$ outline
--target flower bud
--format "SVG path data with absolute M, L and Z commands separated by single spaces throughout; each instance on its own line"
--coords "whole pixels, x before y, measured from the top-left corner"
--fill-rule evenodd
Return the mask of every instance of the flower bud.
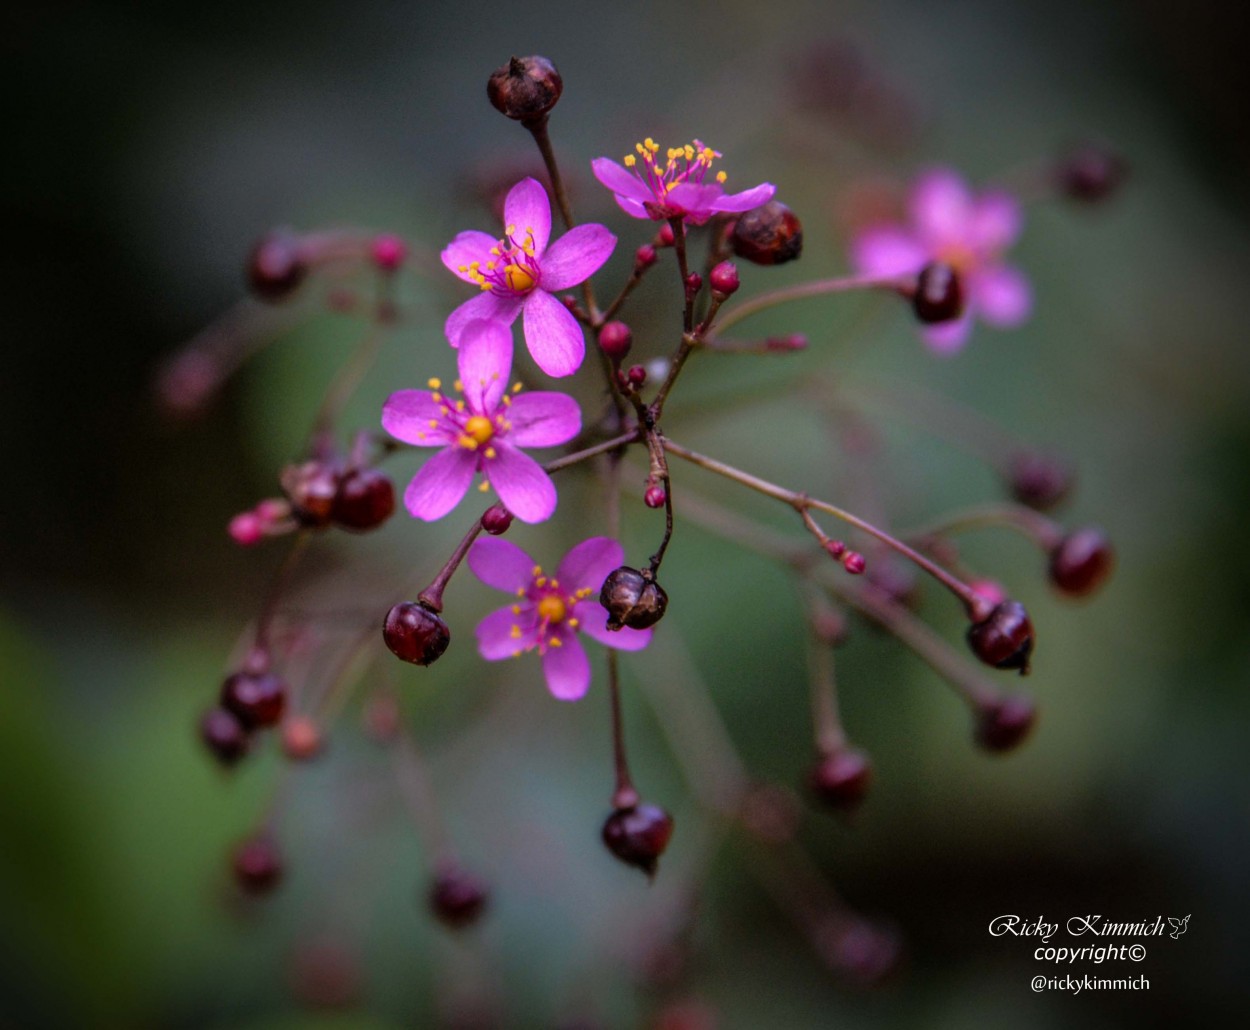
M 599 338 L 599 345 L 602 350 L 613 362 L 618 363 L 627 356 L 632 346 L 632 332 L 626 323 L 619 321 L 612 321 L 605 324 L 600 331 Z
M 1063 593 L 1073 597 L 1083 597 L 1095 592 L 1109 576 L 1114 566 L 1114 552 L 1110 543 L 1101 530 L 1095 527 L 1084 527 L 1072 531 L 1066 535 L 1050 554 L 1049 575 L 1052 584 Z
M 730 241 L 734 254 L 753 263 L 766 266 L 782 264 L 798 258 L 801 254 L 803 238 L 801 222 L 787 206 L 774 200 L 762 206 L 745 213 L 737 219 Z
M 776 352 L 787 352 L 803 350 L 808 347 L 808 339 L 806 335 L 799 333 L 767 337 L 764 341 L 764 347 L 767 351 Z
M 915 315 L 922 322 L 928 324 L 948 322 L 959 317 L 964 309 L 964 293 L 960 276 L 952 266 L 944 262 L 934 260 L 920 269 L 912 299 L 912 304 Z
M 654 509 L 661 508 L 665 506 L 667 494 L 663 486 L 659 485 L 652 485 L 645 490 L 644 497 L 644 502 L 647 507 Z
M 1026 610 L 1020 602 L 1008 599 L 995 606 L 987 618 L 970 626 L 967 632 L 967 638 L 970 648 L 982 662 L 999 669 L 1018 669 L 1022 675 L 1028 673 L 1030 656 L 1034 643 L 1034 632 Z
M 310 461 L 299 465 L 287 466 L 280 475 L 280 484 L 291 505 L 292 513 L 301 524 L 311 528 L 323 527 L 329 524 L 339 490 L 340 478 L 339 472 L 327 463 L 319 461 Z
M 1014 749 L 1028 736 L 1036 722 L 1037 712 L 1034 702 L 1024 694 L 998 698 L 978 708 L 974 737 L 976 742 L 986 750 L 1001 752 Z
M 675 235 L 671 224 L 667 222 L 660 227 L 655 238 L 654 246 L 658 248 L 669 247 L 675 245 Z
M 654 265 L 658 259 L 654 245 L 648 244 L 644 244 L 638 248 L 635 254 L 634 265 L 634 273 L 639 274 Z
M 315 757 L 321 750 L 324 738 L 316 721 L 306 715 L 297 715 L 285 720 L 281 728 L 281 739 L 283 752 L 287 757 L 297 761 L 305 761 Z
M 703 277 L 697 272 L 692 272 L 688 273 L 685 279 L 685 296 L 687 301 L 693 300 L 698 294 L 703 284 Z
M 533 55 L 525 57 L 512 57 L 508 63 L 495 71 L 488 80 L 487 92 L 490 102 L 500 113 L 529 127 L 541 124 L 560 98 L 562 91 L 562 79 L 553 63 L 545 57 Z
M 301 283 L 307 274 L 308 266 L 302 254 L 298 237 L 286 230 L 276 230 L 263 237 L 255 244 L 248 258 L 247 275 L 249 286 L 254 295 L 265 301 L 276 302 L 287 299 Z
M 724 261 L 714 266 L 709 274 L 709 286 L 715 299 L 723 301 L 736 292 L 740 286 L 740 280 L 736 266 L 732 262 Z
M 1129 173 L 1128 165 L 1123 156 L 1108 148 L 1097 144 L 1088 144 L 1070 153 L 1055 169 L 1059 188 L 1068 198 L 1087 203 L 1097 203 L 1108 199 L 1118 191 Z
M 853 575 L 858 575 L 863 573 L 866 567 L 866 560 L 861 553 L 853 551 L 847 551 L 843 556 L 841 560 L 844 567 L 847 572 Z
M 481 523 L 484 531 L 493 536 L 498 536 L 507 532 L 513 521 L 513 515 L 501 504 L 496 503 L 484 512 L 481 518 Z
M 430 886 L 427 898 L 427 903 L 433 915 L 446 926 L 453 929 L 459 929 L 474 923 L 481 915 L 489 901 L 489 892 L 485 883 L 458 867 L 447 867 L 437 874 Z
M 824 755 L 808 771 L 807 782 L 810 792 L 822 804 L 834 810 L 847 811 L 857 808 L 864 799 L 871 783 L 873 772 L 871 762 L 865 753 L 857 749 L 848 747 L 839 749 Z
M 633 365 L 627 371 L 626 376 L 629 384 L 635 388 L 640 387 L 646 383 L 647 377 L 647 372 L 646 368 L 640 365 Z
M 408 253 L 406 244 L 401 238 L 393 234 L 381 234 L 372 241 L 370 251 L 371 257 L 375 265 L 384 272 L 393 272 L 398 270 L 406 259 Z
M 275 842 L 268 835 L 260 834 L 240 843 L 232 855 L 232 867 L 235 880 L 244 891 L 255 894 L 267 893 L 277 886 L 283 874 L 282 856 Z
M 350 530 L 365 531 L 377 528 L 391 516 L 395 507 L 395 496 L 392 482 L 387 476 L 375 469 L 356 469 L 345 474 L 339 482 L 332 504 L 330 515 L 333 521 Z
M 228 677 L 223 683 L 220 701 L 222 706 L 235 715 L 247 730 L 278 724 L 285 706 L 286 690 L 284 682 L 278 677 L 268 672 L 239 671 Z
M 199 728 L 200 736 L 205 745 L 220 763 L 227 766 L 233 765 L 247 753 L 250 743 L 247 729 L 234 713 L 224 707 L 215 707 L 205 712 L 200 721 Z
M 438 659 L 446 650 L 450 641 L 450 633 L 446 624 L 438 614 L 422 604 L 413 602 L 402 602 L 392 607 L 388 613 L 384 625 L 384 639 L 389 649 L 400 659 L 417 665 L 428 666 Z
M 665 851 L 673 831 L 673 820 L 663 808 L 649 803 L 642 803 L 633 807 L 614 811 L 605 822 L 602 829 L 602 839 L 609 851 L 622 862 L 640 869 L 650 877 L 654 876 L 659 858 Z
M 624 626 L 634 629 L 645 629 L 657 623 L 664 615 L 668 601 L 665 591 L 652 578 L 633 568 L 622 566 L 613 571 L 605 580 L 602 586 L 599 599 L 601 604 L 608 612 L 607 628 L 615 632 Z
M 1061 459 L 1034 451 L 1022 451 L 1012 456 L 1007 473 L 1008 483 L 1012 496 L 1021 503 L 1040 511 L 1048 510 L 1059 504 L 1069 493 L 1073 484 L 1073 474 L 1070 467 Z

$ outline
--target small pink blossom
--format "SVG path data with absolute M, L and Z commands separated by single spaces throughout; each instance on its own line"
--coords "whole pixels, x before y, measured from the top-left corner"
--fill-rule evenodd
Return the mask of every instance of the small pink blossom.
M 552 213 L 545 189 L 535 179 L 525 178 L 510 190 L 504 203 L 505 235 L 498 240 L 481 231 L 461 231 L 440 254 L 444 265 L 462 280 L 475 284 L 484 292 L 456 308 L 446 321 L 446 336 L 453 347 L 458 347 L 467 325 L 482 318 L 510 326 L 522 312 L 525 339 L 531 355 L 544 372 L 554 377 L 568 376 L 580 367 L 586 350 L 582 328 L 566 306 L 553 294 L 584 282 L 606 262 L 615 247 L 616 237 L 600 224 L 577 225 L 549 246 Z
M 647 647 L 652 630 L 607 630 L 607 613 L 597 598 L 605 578 L 624 561 L 624 550 L 618 542 L 608 537 L 592 537 L 571 548 L 552 575 L 548 575 L 526 552 L 503 538 L 481 538 L 474 543 L 467 556 L 470 568 L 483 583 L 515 596 L 515 602 L 488 615 L 476 628 L 480 654 L 489 661 L 501 660 L 535 650 L 542 656 L 544 674 L 551 694 L 559 700 L 575 701 L 585 695 L 591 679 L 589 659 L 578 635 L 583 633 L 609 647 L 631 651 Z
M 923 336 L 930 348 L 943 355 L 958 352 L 969 336 L 974 316 L 1000 329 L 1017 326 L 1028 318 L 1033 303 L 1029 283 L 1018 269 L 1002 262 L 1002 255 L 1018 238 L 1024 218 L 1019 203 L 1005 191 L 991 190 L 974 196 L 958 173 L 948 169 L 935 169 L 919 177 L 909 197 L 909 224 L 877 224 L 864 229 L 852 242 L 852 263 L 862 275 L 893 276 L 918 272 L 923 266 L 938 259 L 952 266 L 960 275 L 966 300 L 961 317 L 923 329 Z
M 598 180 L 614 193 L 616 201 L 625 212 L 636 218 L 663 220 L 680 217 L 690 224 L 701 225 L 716 213 L 736 213 L 748 211 L 767 203 L 776 190 L 769 182 L 735 194 L 727 194 L 723 187 L 726 176 L 723 171 L 717 173 L 709 183 L 705 179 L 714 161 L 722 155 L 696 140 L 686 146 L 667 149 L 665 164 L 658 162 L 659 145 L 649 138 L 635 146 L 636 154 L 625 155 L 624 166 L 604 157 L 592 160 L 592 170 Z
M 458 357 L 459 378 L 454 391 L 463 393 L 462 399 L 449 398 L 438 379 L 430 379 L 427 390 L 402 390 L 392 394 L 383 406 L 382 425 L 393 437 L 414 446 L 443 448 L 418 471 L 405 491 L 405 505 L 413 516 L 428 521 L 439 519 L 453 509 L 467 492 L 476 472 L 482 472 L 509 512 L 525 522 L 540 522 L 552 516 L 558 499 L 549 475 L 519 447 L 553 447 L 569 441 L 581 430 L 581 412 L 575 400 L 565 394 L 550 392 L 518 394 L 519 383 L 508 393 L 512 353 L 511 333 L 501 323 L 478 320 L 469 323 L 462 332 Z

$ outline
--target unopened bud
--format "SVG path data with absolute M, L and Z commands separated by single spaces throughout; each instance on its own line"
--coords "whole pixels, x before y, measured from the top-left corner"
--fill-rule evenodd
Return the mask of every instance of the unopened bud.
M 339 491 L 340 472 L 327 463 L 319 461 L 310 461 L 299 465 L 292 465 L 285 468 L 280 477 L 280 485 L 291 505 L 292 513 L 301 524 L 310 527 L 323 527 L 330 522 L 335 501 Z
M 1021 503 L 1040 511 L 1048 510 L 1059 504 L 1071 491 L 1074 477 L 1069 465 L 1059 458 L 1034 451 L 1022 451 L 1012 456 L 1007 473 L 1008 484 L 1014 498 Z
M 513 516 L 503 505 L 497 503 L 485 511 L 481 518 L 481 524 L 485 532 L 493 536 L 498 536 L 507 532 L 513 522 Z
M 871 783 L 873 771 L 871 763 L 866 753 L 854 748 L 842 748 L 822 756 L 809 770 L 807 782 L 812 795 L 825 806 L 842 811 L 848 811 L 857 807 L 864 799 Z
M 1084 527 L 1072 531 L 1064 537 L 1050 554 L 1049 577 L 1053 585 L 1063 593 L 1073 597 L 1087 596 L 1100 588 L 1114 568 L 1114 551 L 1105 534 L 1097 527 Z
M 451 929 L 460 929 L 473 923 L 481 916 L 489 901 L 489 891 L 484 882 L 458 867 L 448 867 L 439 872 L 430 886 L 427 900 L 430 910 L 440 922 Z
M 640 869 L 649 876 L 654 876 L 658 860 L 666 849 L 673 831 L 673 819 L 663 808 L 653 804 L 642 803 L 631 808 L 614 811 L 603 824 L 602 837 L 605 845 L 620 861 Z
M 532 55 L 525 57 L 512 57 L 509 62 L 495 71 L 488 80 L 487 91 L 490 102 L 500 113 L 529 127 L 541 124 L 560 98 L 562 91 L 562 79 L 554 64 L 544 56 Z
M 987 750 L 1001 752 L 1014 749 L 1030 734 L 1036 722 L 1037 710 L 1033 700 L 1024 695 L 1014 695 L 999 698 L 979 708 L 974 733 L 976 742 Z
M 374 238 L 371 245 L 371 257 L 376 266 L 381 270 L 387 272 L 393 272 L 399 269 L 408 256 L 407 246 L 401 238 L 392 234 L 382 234 Z
M 714 298 L 722 301 L 732 295 L 739 289 L 740 281 L 736 266 L 732 262 L 724 261 L 714 266 L 709 274 L 709 285 Z
M 1108 199 L 1118 191 L 1129 173 L 1128 164 L 1120 154 L 1104 146 L 1096 144 L 1087 144 L 1071 153 L 1059 163 L 1056 173 L 1059 187 L 1068 198 L 1087 203 L 1097 203 Z
M 638 248 L 635 254 L 634 267 L 635 274 L 640 273 L 655 264 L 658 259 L 655 247 L 650 244 L 644 244 Z
M 614 362 L 618 363 L 628 355 L 632 346 L 632 332 L 626 323 L 619 321 L 612 321 L 605 324 L 600 331 L 599 338 L 599 345 L 603 352 Z

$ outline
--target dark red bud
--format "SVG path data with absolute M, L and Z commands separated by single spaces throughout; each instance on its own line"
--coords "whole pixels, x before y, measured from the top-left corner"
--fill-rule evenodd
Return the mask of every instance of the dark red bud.
M 1001 669 L 1018 669 L 1022 675 L 1028 673 L 1030 656 L 1034 645 L 1033 628 L 1024 606 L 1019 601 L 1007 600 L 995 606 L 987 618 L 970 626 L 967 632 L 968 645 L 983 663 Z
M 600 331 L 599 342 L 600 347 L 609 358 L 618 363 L 627 356 L 632 346 L 632 332 L 626 323 L 619 321 L 611 321 L 604 325 Z
M 740 281 L 736 266 L 732 262 L 724 261 L 714 266 L 709 274 L 709 285 L 714 297 L 722 300 L 732 295 L 739 289 Z
M 865 752 L 852 748 L 843 748 L 822 756 L 808 771 L 807 783 L 812 795 L 821 803 L 833 809 L 847 811 L 854 809 L 864 800 L 872 780 L 873 771 L 871 762 Z
M 774 200 L 739 217 L 731 234 L 731 246 L 735 255 L 756 264 L 765 266 L 781 264 L 798 258 L 802 250 L 803 238 L 801 222 L 786 205 Z
M 485 511 L 480 519 L 484 531 L 493 536 L 503 535 L 511 526 L 513 519 L 512 514 L 501 504 L 497 503 Z
M 299 465 L 292 465 L 285 468 L 280 477 L 280 484 L 291 505 L 292 513 L 301 524 L 310 527 L 322 527 L 329 524 L 339 490 L 340 472 L 328 463 L 317 461 L 310 461 Z
M 1013 497 L 1021 503 L 1040 511 L 1048 510 L 1059 504 L 1070 492 L 1074 477 L 1069 464 L 1055 457 L 1032 451 L 1023 451 L 1012 456 L 1008 470 L 1008 483 Z
M 636 388 L 644 385 L 647 379 L 647 373 L 645 368 L 640 365 L 633 365 L 627 371 L 626 375 L 630 384 Z
M 1113 548 L 1104 533 L 1096 527 L 1084 527 L 1069 532 L 1050 554 L 1049 575 L 1051 582 L 1058 590 L 1072 597 L 1084 597 L 1098 590 L 1112 572 L 1115 561 Z
M 233 674 L 224 681 L 221 693 L 221 705 L 235 715 L 246 729 L 272 726 L 280 721 L 285 706 L 286 688 L 282 680 L 271 673 L 241 671 Z
M 623 565 L 612 572 L 604 581 L 599 598 L 601 604 L 608 612 L 607 629 L 614 631 L 626 627 L 634 629 L 645 629 L 657 623 L 664 616 L 668 601 L 666 593 L 658 583 L 638 570 Z
M 446 650 L 450 641 L 450 633 L 446 624 L 438 614 L 420 603 L 412 602 L 402 602 L 392 607 L 388 613 L 384 625 L 384 639 L 389 649 L 400 659 L 417 665 L 428 666 L 438 659 Z
M 702 287 L 703 281 L 702 276 L 696 272 L 691 272 L 686 276 L 685 283 L 685 295 L 687 300 L 693 299 L 698 293 Z
M 331 509 L 331 519 L 345 528 L 357 531 L 367 531 L 378 527 L 390 517 L 395 508 L 395 497 L 393 485 L 389 478 L 375 469 L 358 469 L 348 473 L 340 480 Z
M 605 822 L 602 829 L 602 838 L 609 851 L 621 861 L 644 871 L 649 877 L 654 875 L 659 857 L 665 852 L 673 831 L 673 820 L 663 808 L 653 804 L 643 803 L 631 808 L 614 811 Z
M 646 270 L 656 263 L 658 257 L 655 247 L 649 244 L 644 244 L 638 248 L 635 254 L 634 269 L 636 274 Z
M 250 289 L 258 298 L 271 302 L 276 302 L 287 299 L 301 283 L 307 274 L 308 266 L 302 254 L 299 238 L 288 231 L 278 230 L 263 237 L 255 244 L 248 258 L 247 276 Z
M 489 892 L 485 883 L 462 869 L 452 867 L 441 870 L 431 884 L 426 900 L 433 915 L 446 926 L 453 929 L 459 929 L 476 922 L 486 908 L 489 898 Z
M 974 733 L 976 742 L 982 747 L 990 751 L 1001 752 L 1015 749 L 1031 732 L 1037 720 L 1037 710 L 1033 701 L 1025 695 L 1013 695 L 999 698 L 979 708 Z
M 501 113 L 528 126 L 540 125 L 560 98 L 562 91 L 562 79 L 553 63 L 545 57 L 532 55 L 525 57 L 512 57 L 509 62 L 495 71 L 488 80 L 487 91 L 491 104 Z
M 654 246 L 660 248 L 673 246 L 675 242 L 675 236 L 671 224 L 666 223 L 658 230 Z
M 647 488 L 644 494 L 644 502 L 649 508 L 656 509 L 664 507 L 666 502 L 666 490 L 661 486 L 656 485 Z
M 846 571 L 853 575 L 858 575 L 863 573 L 866 567 L 866 560 L 863 555 L 858 552 L 852 551 L 847 551 L 842 558 L 842 563 Z
M 199 728 L 201 739 L 218 761 L 224 765 L 233 765 L 247 753 L 250 742 L 247 730 L 240 719 L 230 710 L 220 707 L 215 707 L 205 712 L 200 721 Z
M 283 874 L 283 865 L 281 853 L 272 838 L 263 834 L 248 839 L 236 847 L 232 857 L 232 868 L 236 882 L 245 891 L 256 894 L 267 893 L 277 886 Z
M 912 304 L 916 316 L 922 323 L 933 324 L 954 320 L 961 315 L 964 305 L 964 293 L 960 276 L 952 266 L 936 260 L 924 266 L 918 274 Z
M 1072 199 L 1087 203 L 1094 203 L 1107 200 L 1118 191 L 1127 177 L 1129 170 L 1127 162 L 1121 155 L 1106 147 L 1096 144 L 1088 144 L 1073 152 L 1060 162 L 1056 175 L 1059 187 L 1064 194 Z

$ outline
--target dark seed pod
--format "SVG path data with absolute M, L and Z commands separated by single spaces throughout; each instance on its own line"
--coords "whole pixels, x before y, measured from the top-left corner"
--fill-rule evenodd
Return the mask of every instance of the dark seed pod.
M 228 677 L 223 684 L 221 695 L 221 705 L 235 715 L 245 728 L 252 729 L 273 726 L 280 721 L 285 706 L 286 689 L 284 682 L 278 677 L 270 673 L 256 673 L 240 671 Z
M 952 266 L 943 262 L 937 261 L 925 265 L 918 274 L 915 291 L 912 297 L 912 305 L 916 316 L 922 323 L 931 324 L 952 321 L 960 316 L 964 306 L 964 293 L 960 276 Z
M 614 811 L 605 822 L 602 831 L 602 838 L 606 847 L 621 861 L 644 871 L 649 877 L 654 875 L 659 858 L 665 851 L 673 831 L 673 820 L 663 808 L 649 803 L 642 803 L 631 808 Z
M 1095 203 L 1107 200 L 1119 190 L 1128 175 L 1128 165 L 1123 156 L 1108 148 L 1097 144 L 1087 144 L 1069 154 L 1058 166 L 1056 173 L 1059 188 L 1068 198 L 1087 203 Z
M 603 583 L 599 599 L 601 604 L 609 613 L 607 628 L 614 631 L 626 627 L 634 629 L 645 629 L 660 621 L 666 610 L 668 599 L 666 593 L 658 583 L 638 570 L 623 565 L 611 573 Z
M 541 123 L 560 98 L 562 91 L 562 79 L 554 64 L 545 57 L 533 55 L 526 57 L 512 57 L 509 62 L 495 71 L 488 80 L 487 91 L 491 104 L 501 113 L 528 126 Z
M 786 205 L 774 200 L 739 217 L 729 238 L 734 255 L 756 264 L 766 266 L 782 264 L 798 258 L 802 253 L 803 235 L 801 222 Z
M 476 922 L 485 909 L 489 900 L 489 892 L 485 883 L 462 869 L 450 867 L 439 872 L 431 884 L 427 897 L 427 903 L 433 915 L 446 926 L 453 929 L 462 928 Z
M 873 777 L 872 763 L 865 753 L 855 748 L 843 748 L 822 756 L 809 770 L 807 784 L 813 796 L 827 807 L 841 811 L 849 811 L 859 806 L 866 796 Z
M 393 484 L 387 476 L 375 469 L 357 469 L 345 474 L 339 482 L 331 507 L 331 519 L 345 528 L 358 531 L 367 531 L 378 527 L 390 517 L 395 507 L 395 496 Z
M 1014 749 L 1029 735 L 1037 721 L 1037 710 L 1033 700 L 1024 695 L 1014 695 L 1000 698 L 979 708 L 974 733 L 975 740 L 984 749 L 997 752 L 1002 752 Z
M 967 632 L 968 645 L 982 662 L 999 669 L 1018 669 L 1022 675 L 1029 671 L 1029 660 L 1034 643 L 1033 629 L 1025 607 L 1019 601 L 1007 600 L 995 606 L 987 618 L 970 626 Z
M 282 878 L 283 870 L 282 856 L 275 842 L 266 835 L 259 835 L 242 842 L 235 850 L 232 857 L 232 869 L 236 882 L 245 891 L 256 894 L 267 893 L 276 887 Z
M 1083 527 L 1068 533 L 1050 555 L 1049 577 L 1053 585 L 1063 593 L 1073 597 L 1084 597 L 1098 590 L 1112 572 L 1115 560 L 1113 548 L 1104 533 L 1096 527 Z
M 401 602 L 391 608 L 386 617 L 383 636 L 388 647 L 399 659 L 426 667 L 437 660 L 446 650 L 450 641 L 450 633 L 446 624 L 438 614 L 422 604 L 413 602 Z
M 301 253 L 300 240 L 293 234 L 282 229 L 263 236 L 254 246 L 249 256 L 247 266 L 247 276 L 250 289 L 258 298 L 271 302 L 286 300 L 301 283 L 307 274 L 308 266 Z
M 1058 458 L 1037 452 L 1025 451 L 1012 456 L 1007 473 L 1008 483 L 1012 496 L 1021 503 L 1040 511 L 1048 510 L 1059 504 L 1070 492 L 1074 478 L 1071 468 L 1067 463 Z
M 292 514 L 302 525 L 312 528 L 327 526 L 331 520 L 340 485 L 340 472 L 326 462 L 310 461 L 299 465 L 287 466 L 280 475 L 280 485 L 291 506 Z
M 215 707 L 205 712 L 200 721 L 199 728 L 201 738 L 206 746 L 221 764 L 229 766 L 234 764 L 247 753 L 250 742 L 247 730 L 240 719 L 231 711 L 222 707 Z

